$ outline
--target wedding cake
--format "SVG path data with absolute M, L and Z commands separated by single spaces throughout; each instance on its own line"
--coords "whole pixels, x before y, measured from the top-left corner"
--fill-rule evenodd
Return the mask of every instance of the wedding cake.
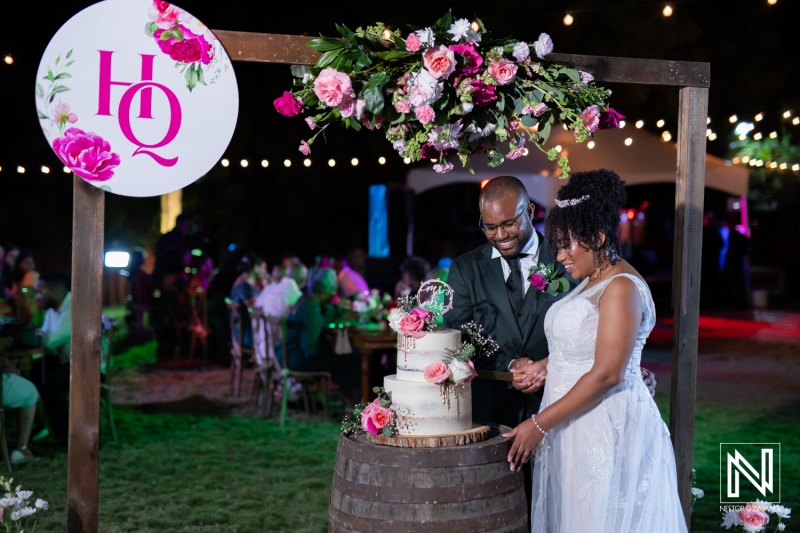
M 384 389 L 390 395 L 392 405 L 396 418 L 396 428 L 399 435 L 442 435 L 459 433 L 472 430 L 472 409 L 471 384 L 465 381 L 457 385 L 450 383 L 434 383 L 426 380 L 425 373 L 426 369 L 459 352 L 461 345 L 461 332 L 453 329 L 446 329 L 426 332 L 422 337 L 416 338 L 400 333 L 398 339 L 397 374 L 386 376 L 384 380 Z

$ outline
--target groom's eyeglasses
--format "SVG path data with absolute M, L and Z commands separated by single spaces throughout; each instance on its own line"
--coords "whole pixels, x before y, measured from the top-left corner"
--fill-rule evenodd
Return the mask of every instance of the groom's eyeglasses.
M 489 236 L 496 234 L 499 228 L 503 228 L 504 231 L 508 232 L 517 229 L 520 225 L 522 216 L 528 211 L 528 206 L 524 210 L 515 217 L 498 225 L 486 224 L 483 222 L 482 217 L 479 217 L 479 226 L 483 233 Z

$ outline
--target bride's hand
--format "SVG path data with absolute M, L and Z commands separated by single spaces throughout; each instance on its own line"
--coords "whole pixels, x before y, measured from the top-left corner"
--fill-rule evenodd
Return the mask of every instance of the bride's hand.
M 512 384 L 514 388 L 526 394 L 530 394 L 539 390 L 544 384 L 547 374 L 545 361 L 533 361 L 527 358 L 521 358 L 514 361 L 510 368 L 510 372 L 514 374 Z
M 650 393 L 654 398 L 656 389 L 656 379 L 654 373 L 644 368 L 641 368 L 641 372 L 644 382 Z
M 523 464 L 531 459 L 536 449 L 543 439 L 544 436 L 535 425 L 531 419 L 526 419 L 510 432 L 503 434 L 503 437 L 514 439 L 508 457 L 511 471 L 517 471 Z

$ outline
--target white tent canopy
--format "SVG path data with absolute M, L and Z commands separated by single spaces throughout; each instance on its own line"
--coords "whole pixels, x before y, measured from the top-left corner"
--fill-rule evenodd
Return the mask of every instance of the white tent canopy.
M 622 129 L 597 131 L 593 139 L 594 145 L 591 150 L 589 141 L 580 144 L 575 142 L 571 133 L 560 128 L 553 129 L 546 147 L 561 146 L 563 154 L 568 156 L 572 172 L 602 168 L 611 169 L 618 173 L 628 186 L 653 183 L 676 183 L 677 145 L 671 142 L 664 142 L 654 134 L 628 125 Z M 479 182 L 501 175 L 517 176 L 525 185 L 531 198 L 549 209 L 553 207 L 557 190 L 565 183 L 556 176 L 558 168 L 557 161 L 548 161 L 544 154 L 534 146 L 529 146 L 529 154 L 514 160 L 506 160 L 500 167 L 490 168 L 486 163 L 487 159 L 485 154 L 471 157 L 475 173 L 471 174 L 461 167 L 456 155 L 448 158 L 456 167 L 447 174 L 438 174 L 430 167 L 413 168 L 408 174 L 406 180 L 407 185 L 418 194 L 427 190 L 452 183 L 469 182 Z M 748 188 L 748 170 L 707 154 L 706 159 L 706 186 L 737 196 L 746 196 Z M 632 141 L 629 146 L 624 143 L 629 137 Z

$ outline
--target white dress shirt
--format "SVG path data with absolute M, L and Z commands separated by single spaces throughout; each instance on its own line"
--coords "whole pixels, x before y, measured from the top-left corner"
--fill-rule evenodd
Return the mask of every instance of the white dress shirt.
M 284 276 L 279 282 L 267 285 L 256 298 L 254 306 L 262 309 L 262 311 L 272 316 L 284 318 L 288 317 L 292 309 L 297 303 L 301 297 L 302 293 L 294 279 L 288 276 Z
M 533 230 L 531 237 L 522 249 L 520 253 L 520 268 L 523 281 L 523 296 L 527 293 L 530 283 L 529 269 L 538 265 L 538 260 L 539 242 L 537 232 Z M 510 274 L 510 267 L 505 259 L 495 247 L 492 251 L 492 259 L 500 257 L 505 281 Z
M 58 310 L 52 309 L 47 309 L 41 329 L 42 343 L 46 353 L 55 351 L 57 354 L 61 363 L 68 363 L 70 359 L 71 315 L 71 293 L 67 292 Z

